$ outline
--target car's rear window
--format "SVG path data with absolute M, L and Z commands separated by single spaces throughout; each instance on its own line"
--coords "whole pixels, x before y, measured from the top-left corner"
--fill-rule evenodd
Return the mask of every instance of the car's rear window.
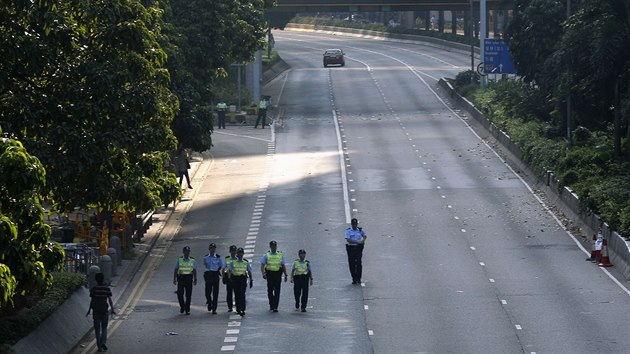
M 325 54 L 331 54 L 336 55 L 341 53 L 341 50 L 326 50 Z

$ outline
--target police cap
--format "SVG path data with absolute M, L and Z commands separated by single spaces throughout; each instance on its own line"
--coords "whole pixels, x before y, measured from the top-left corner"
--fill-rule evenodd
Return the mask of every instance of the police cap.
M 190 252 L 190 250 L 191 250 L 189 246 L 185 246 L 184 248 L 183 246 L 183 252 Z
M 277 242 L 274 240 L 272 240 L 272 242 L 271 240 L 269 244 L 272 245 L 277 245 Z
M 209 246 L 209 248 L 216 248 L 216 244 L 214 243 L 210 243 Z
M 237 253 L 244 253 L 244 249 L 241 247 L 240 246 L 237 250 Z
M 231 245 L 229 248 L 230 251 L 234 250 L 235 252 L 237 249 L 238 248 L 234 245 Z

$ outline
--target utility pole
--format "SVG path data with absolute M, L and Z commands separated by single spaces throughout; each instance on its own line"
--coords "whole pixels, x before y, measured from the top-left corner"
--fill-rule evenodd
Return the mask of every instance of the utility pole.
M 566 123 L 567 127 L 567 147 L 570 149 L 572 146 L 572 136 L 571 132 L 572 128 L 571 105 L 571 86 L 569 82 L 567 98 L 567 119 Z M 571 0 L 567 0 L 566 4 L 567 12 L 566 16 L 568 21 L 571 15 Z
M 469 27 L 470 25 L 470 40 L 471 38 L 470 44 L 471 42 L 470 46 L 471 54 L 470 52 L 471 62 L 471 71 L 475 72 L 474 55 L 474 13 L 473 0 L 470 0 L 470 22 Z
M 487 22 L 487 17 L 486 0 L 480 0 L 480 29 L 479 33 L 480 41 L 480 56 L 482 62 L 485 56 L 485 45 Z M 481 87 L 484 88 L 486 87 L 487 79 L 486 81 L 487 76 L 483 75 L 481 77 Z M 485 62 L 484 65 L 485 67 Z

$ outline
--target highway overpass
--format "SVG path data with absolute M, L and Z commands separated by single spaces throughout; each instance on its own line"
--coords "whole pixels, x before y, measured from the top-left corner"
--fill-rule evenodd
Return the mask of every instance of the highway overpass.
M 277 0 L 272 12 L 374 12 L 407 11 L 429 11 L 434 10 L 455 11 L 470 10 L 470 0 Z M 513 0 L 487 0 L 487 8 L 490 10 L 504 10 L 511 9 L 513 4 Z M 473 5 L 477 10 L 479 7 L 479 0 L 473 0 Z

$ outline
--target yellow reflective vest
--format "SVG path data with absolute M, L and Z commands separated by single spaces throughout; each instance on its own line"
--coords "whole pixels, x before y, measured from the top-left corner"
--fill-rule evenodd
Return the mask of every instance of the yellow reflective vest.
M 193 273 L 195 260 L 193 257 L 189 257 L 188 261 L 183 257 L 179 257 L 178 262 L 178 274 L 183 275 L 188 275 Z
M 281 269 L 282 264 L 282 260 L 283 254 L 279 251 L 274 254 L 271 253 L 271 251 L 267 251 L 266 256 L 266 265 L 265 269 L 271 271 L 277 271 Z
M 243 276 L 247 274 L 247 270 L 248 260 L 245 259 L 241 260 L 237 259 L 232 261 L 232 275 L 235 276 Z
M 294 262 L 294 274 L 295 276 L 300 275 L 307 275 L 309 271 L 308 269 L 309 263 L 308 259 L 303 262 L 302 262 L 298 259 L 297 258 Z

